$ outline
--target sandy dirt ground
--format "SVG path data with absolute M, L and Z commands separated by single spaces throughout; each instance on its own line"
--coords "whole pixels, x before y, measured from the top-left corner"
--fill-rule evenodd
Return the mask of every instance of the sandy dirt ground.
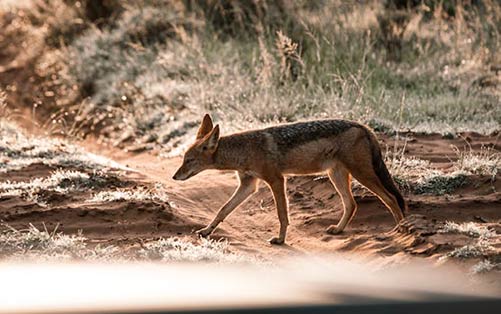
M 271 193 L 265 184 L 261 183 L 259 191 L 222 223 L 212 237 L 229 239 L 235 247 L 249 252 L 277 255 L 288 254 L 292 252 L 313 253 L 327 253 L 344 250 L 391 255 L 404 253 L 429 255 L 451 248 L 447 235 L 437 234 L 435 228 L 447 220 L 458 222 L 476 221 L 500 231 L 501 185 L 499 178 L 494 181 L 487 177 L 471 177 L 466 185 L 448 196 L 413 195 L 409 193 L 405 194 L 409 207 L 408 219 L 396 231 L 393 219 L 382 203 L 368 191 L 361 188 L 355 189 L 356 200 L 359 206 L 358 211 L 353 221 L 342 235 L 333 236 L 325 234 L 325 229 L 339 220 L 342 214 L 342 204 L 329 180 L 323 177 L 293 177 L 288 180 L 288 190 L 291 223 L 286 246 L 278 247 L 269 245 L 266 240 L 274 236 L 278 228 L 278 223 Z M 207 171 L 185 182 L 177 182 L 170 178 L 181 162 L 181 158 L 160 159 L 147 153 L 133 156 L 123 153 L 116 155 L 113 150 L 99 150 L 106 155 L 115 157 L 118 161 L 138 170 L 150 180 L 163 183 L 176 206 L 176 216 L 186 219 L 194 230 L 209 222 L 223 203 L 229 198 L 236 186 L 237 180 L 232 172 Z M 479 150 L 483 145 L 499 149 L 496 136 L 488 137 L 465 133 L 468 145 L 463 138 L 448 140 L 438 135 L 413 135 L 413 140 L 407 144 L 407 154 L 430 161 L 435 167 L 445 169 L 451 166 L 455 155 L 453 147 L 468 146 Z M 382 143 L 394 146 L 393 140 L 385 137 Z M 167 226 L 161 230 L 169 230 Z
M 266 241 L 278 232 L 278 221 L 271 194 L 267 186 L 262 183 L 257 193 L 226 219 L 211 238 L 228 240 L 236 251 L 267 258 L 281 257 L 297 254 L 326 254 L 340 252 L 349 252 L 364 256 L 378 255 L 399 262 L 414 258 L 425 258 L 435 260 L 444 253 L 472 241 L 468 236 L 459 234 L 445 234 L 437 231 L 445 221 L 481 223 L 499 234 L 492 242 L 498 258 L 501 247 L 500 235 L 501 183 L 499 173 L 496 178 L 469 175 L 467 184 L 448 195 L 439 196 L 404 193 L 409 205 L 408 217 L 397 228 L 390 214 L 379 200 L 364 188 L 356 187 L 354 193 L 359 207 L 354 219 L 342 235 L 327 235 L 324 230 L 330 225 L 337 223 L 342 214 L 342 204 L 331 183 L 324 177 L 289 177 L 287 190 L 290 204 L 290 224 L 286 246 L 272 246 Z M 237 184 L 237 180 L 233 172 L 206 171 L 185 182 L 173 181 L 171 177 L 181 162 L 181 158 L 164 159 L 151 152 L 135 154 L 97 144 L 90 139 L 77 144 L 91 152 L 106 156 L 130 168 L 130 171 L 120 171 L 101 187 L 68 195 L 52 192 L 43 197 L 48 204 L 45 208 L 18 197 L 5 197 L 0 200 L 0 219 L 14 228 L 24 228 L 30 223 L 50 229 L 58 225 L 58 230 L 69 233 L 81 232 L 95 243 L 107 242 L 132 247 L 139 245 L 144 239 L 175 236 L 197 242 L 197 237 L 193 232 L 209 223 L 219 208 L 231 195 Z M 454 139 L 446 139 L 439 135 L 404 134 L 408 139 L 405 150 L 406 155 L 430 161 L 433 167 L 446 170 L 452 167 L 456 155 L 454 147 L 478 150 L 485 146 L 500 150 L 498 135 L 484 136 L 470 133 Z M 113 188 L 148 189 L 160 183 L 169 197 L 169 203 L 154 201 L 117 201 L 105 203 L 89 203 L 85 200 L 98 191 Z M 41 164 L 34 164 L 21 170 L 2 174 L 0 181 L 24 181 L 49 175 L 55 168 Z M 380 135 L 382 147 L 395 147 L 395 137 Z M 36 129 L 23 122 L 23 126 L 33 133 Z M 397 140 L 397 146 L 405 144 L 402 140 Z

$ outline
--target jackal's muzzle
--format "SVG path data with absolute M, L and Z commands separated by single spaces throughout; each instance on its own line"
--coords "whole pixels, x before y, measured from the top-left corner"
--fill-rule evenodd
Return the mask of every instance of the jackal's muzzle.
M 198 173 L 197 171 L 189 170 L 191 169 L 186 170 L 182 165 L 176 172 L 173 176 L 173 179 L 176 180 L 182 181 L 186 180 L 190 178 Z

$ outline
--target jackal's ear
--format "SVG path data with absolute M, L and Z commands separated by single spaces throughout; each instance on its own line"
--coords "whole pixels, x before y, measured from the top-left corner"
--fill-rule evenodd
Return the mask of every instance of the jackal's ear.
M 196 139 L 200 139 L 204 137 L 208 134 L 210 133 L 213 128 L 213 125 L 212 120 L 209 114 L 205 114 L 205 115 L 199 128 Z
M 219 125 L 216 125 L 207 137 L 206 144 L 207 142 L 207 149 L 210 151 L 215 151 L 218 145 L 219 137 L 220 134 Z

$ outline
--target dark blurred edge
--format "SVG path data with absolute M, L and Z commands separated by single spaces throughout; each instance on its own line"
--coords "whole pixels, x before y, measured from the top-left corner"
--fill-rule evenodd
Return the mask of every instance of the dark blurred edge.
M 428 314 L 446 314 L 450 313 L 459 314 L 473 314 L 488 313 L 490 314 L 501 313 L 501 298 L 497 299 L 474 299 L 449 301 L 417 302 L 389 303 L 367 304 L 317 305 L 288 306 L 280 307 L 267 307 L 212 309 L 203 309 L 177 310 L 173 311 L 165 310 L 125 311 L 113 312 L 101 312 L 108 314 L 135 314 L 139 313 L 154 314 L 214 314 L 218 313 L 225 314 L 261 314 L 265 313 L 274 314 L 288 314 L 325 313 L 350 314 L 368 313 L 375 314 L 383 313 Z

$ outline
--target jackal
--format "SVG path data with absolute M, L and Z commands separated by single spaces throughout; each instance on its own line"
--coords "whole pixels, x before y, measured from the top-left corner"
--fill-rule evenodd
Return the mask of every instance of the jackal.
M 321 120 L 281 125 L 258 130 L 253 130 L 220 137 L 219 125 L 213 126 L 211 117 L 206 113 L 199 128 L 195 142 L 185 153 L 183 163 L 173 176 L 174 180 L 185 180 L 207 169 L 236 170 L 239 180 L 239 186 L 229 200 L 224 204 L 210 224 L 206 227 L 197 231 L 200 236 L 206 237 L 239 205 L 256 191 L 260 180 L 264 181 L 271 189 L 278 214 L 280 225 L 278 237 L 270 238 L 270 244 L 284 244 L 289 223 L 285 176 L 326 173 L 340 196 L 344 207 L 343 215 L 338 224 L 329 226 L 326 231 L 332 234 L 337 234 L 343 231 L 355 214 L 357 206 L 351 191 L 351 180 L 352 176 L 376 195 L 388 208 L 397 224 L 403 219 L 406 208 L 406 204 L 383 161 L 380 147 L 374 133 L 365 126 L 356 122 L 344 120 Z

